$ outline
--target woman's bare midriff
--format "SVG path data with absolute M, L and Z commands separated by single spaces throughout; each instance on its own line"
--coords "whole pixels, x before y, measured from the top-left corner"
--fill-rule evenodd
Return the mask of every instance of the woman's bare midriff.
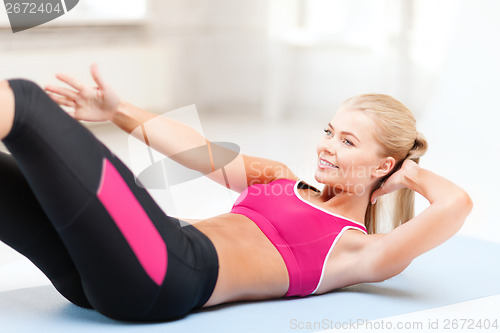
M 256 300 L 282 297 L 287 293 L 289 281 L 286 266 L 280 254 L 274 246 L 258 227 L 248 217 L 239 214 L 227 213 L 204 220 L 192 225 L 207 236 L 213 243 L 217 251 L 219 263 L 219 273 L 215 288 L 210 298 L 204 306 L 211 306 L 223 303 L 244 300 Z

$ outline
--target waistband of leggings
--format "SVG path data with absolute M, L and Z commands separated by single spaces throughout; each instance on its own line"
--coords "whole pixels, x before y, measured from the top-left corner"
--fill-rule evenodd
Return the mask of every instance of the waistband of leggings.
M 203 233 L 192 225 L 189 225 L 182 227 L 188 236 L 192 238 L 194 243 L 198 259 L 198 266 L 205 272 L 204 279 L 202 282 L 201 294 L 194 307 L 197 308 L 202 307 L 210 298 L 215 288 L 218 277 L 219 267 L 218 254 L 211 240 Z

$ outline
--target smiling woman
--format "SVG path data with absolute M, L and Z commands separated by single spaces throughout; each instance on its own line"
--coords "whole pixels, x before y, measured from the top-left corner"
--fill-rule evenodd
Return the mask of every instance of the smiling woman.
M 353 97 L 344 102 L 342 106 L 326 129 L 324 139 L 319 143 L 317 148 L 319 157 L 325 162 L 336 166 L 336 177 L 324 176 L 324 172 L 316 172 L 316 178 L 319 182 L 327 184 L 328 193 L 345 193 L 356 192 L 356 196 L 351 201 L 351 206 L 356 206 L 356 201 L 360 201 L 359 206 L 368 208 L 360 210 L 365 216 L 358 215 L 358 219 L 364 219 L 369 233 L 375 233 L 377 229 L 377 216 L 381 206 L 376 203 L 368 205 L 371 200 L 370 195 L 377 189 L 394 173 L 399 170 L 406 159 L 412 160 L 418 164 L 420 157 L 427 151 L 427 142 L 422 134 L 417 131 L 415 118 L 409 109 L 391 96 L 380 94 L 365 94 Z M 394 205 L 393 222 L 392 229 L 412 218 L 414 214 L 414 192 L 405 188 L 398 190 Z M 380 172 L 386 173 L 382 178 Z
M 124 163 L 76 120 L 110 121 L 128 133 L 148 122 L 158 120 L 157 126 L 149 127 L 146 143 L 169 157 L 176 157 L 184 166 L 200 171 L 219 164 L 218 154 L 178 155 L 205 144 L 209 151 L 224 150 L 185 124 L 148 112 L 122 100 L 104 80 L 94 64 L 90 70 L 97 87 L 92 88 L 67 75 L 56 76 L 69 87 L 46 86 L 49 96 L 33 82 L 20 79 L 0 82 L 0 137 L 12 155 L 0 155 L 0 173 L 12 179 L 10 184 L 20 195 L 12 198 L 9 187 L 2 187 L 6 199 L 0 200 L 0 239 L 32 260 L 51 280 L 56 288 L 71 302 L 94 309 L 108 317 L 129 321 L 166 321 L 186 315 L 194 309 L 228 302 L 321 294 L 358 283 L 383 281 L 400 273 L 418 256 L 444 242 L 457 232 L 472 209 L 472 203 L 467 193 L 456 184 L 416 164 L 428 145 L 417 131 L 413 115 L 405 106 L 390 96 L 374 94 L 356 96 L 346 101 L 332 119 L 324 136 L 317 145 L 318 163 L 314 178 L 325 186 L 320 190 L 305 183 L 281 162 L 239 154 L 224 167 L 227 178 L 213 178 L 216 182 L 241 193 L 230 211 L 183 227 L 178 219 L 165 214 Z M 416 191 L 429 201 L 430 207 L 414 218 L 411 208 L 414 199 L 402 196 L 405 202 L 395 228 L 387 234 L 376 233 L 375 222 L 369 215 L 375 198 L 399 190 Z M 58 105 L 73 109 L 68 115 Z

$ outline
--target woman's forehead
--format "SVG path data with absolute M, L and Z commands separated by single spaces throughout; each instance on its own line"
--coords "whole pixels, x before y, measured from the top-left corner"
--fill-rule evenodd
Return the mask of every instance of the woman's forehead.
M 352 132 L 362 141 L 362 137 L 366 139 L 373 138 L 373 136 L 377 127 L 375 122 L 371 116 L 366 113 L 362 111 L 355 110 L 351 110 L 344 108 L 340 108 L 336 113 L 330 122 L 334 130 L 341 132 L 341 131 Z

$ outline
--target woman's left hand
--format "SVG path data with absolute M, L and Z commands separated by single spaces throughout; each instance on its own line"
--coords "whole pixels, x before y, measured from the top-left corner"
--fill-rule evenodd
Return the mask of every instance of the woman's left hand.
M 413 170 L 415 167 L 419 167 L 417 163 L 410 159 L 406 159 L 403 163 L 400 169 L 393 174 L 384 182 L 382 186 L 374 191 L 371 196 L 371 203 L 373 204 L 376 202 L 377 198 L 384 195 L 400 189 L 406 187 L 403 182 L 405 177 L 409 170 Z
M 59 80 L 65 83 L 75 89 L 69 89 L 65 87 L 60 87 L 49 85 L 44 88 L 53 100 L 60 105 L 69 107 L 72 111 L 68 112 L 69 115 L 78 120 L 91 121 L 104 121 L 111 120 L 116 111 L 121 99 L 115 92 L 103 79 L 100 74 L 96 63 L 91 65 L 91 74 L 96 86 L 92 87 L 86 85 L 79 82 L 75 79 L 69 76 L 61 74 L 55 75 Z

